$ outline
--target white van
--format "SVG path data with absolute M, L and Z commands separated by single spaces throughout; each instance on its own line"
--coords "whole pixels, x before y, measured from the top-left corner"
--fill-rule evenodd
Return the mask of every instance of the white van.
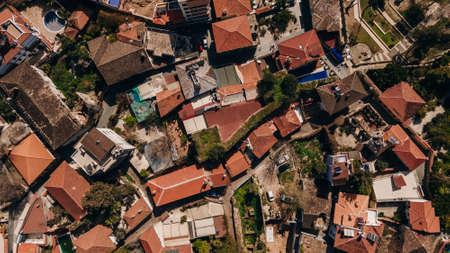
M 267 195 L 269 202 L 275 201 L 274 200 L 275 198 L 273 192 L 271 191 L 267 191 Z

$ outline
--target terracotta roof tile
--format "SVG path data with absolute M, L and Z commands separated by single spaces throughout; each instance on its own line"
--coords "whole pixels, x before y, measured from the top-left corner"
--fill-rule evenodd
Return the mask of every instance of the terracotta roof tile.
M 124 214 L 124 219 L 128 226 L 127 228 L 127 232 L 131 231 L 133 229 L 152 213 L 152 210 L 143 198 L 141 198 Z
M 88 182 L 71 167 L 67 162 L 63 161 L 53 173 L 51 174 L 50 179 L 45 185 L 45 187 L 52 197 L 77 221 L 87 213 L 83 209 L 82 200 L 86 192 L 90 191 L 90 186 Z
M 33 183 L 38 176 L 55 160 L 54 156 L 50 153 L 39 139 L 35 134 L 31 134 L 14 147 L 9 155 L 10 160 L 18 170 L 24 178 L 29 185 Z
M 237 67 L 239 71 L 242 75 L 242 83 L 251 83 L 260 81 L 262 79 L 263 75 L 261 67 L 255 62 L 257 61 L 252 61 L 247 63 L 239 65 Z M 261 65 L 265 65 L 265 63 L 261 63 Z
M 169 113 L 177 107 L 184 102 L 184 97 L 182 93 L 180 88 L 179 87 L 173 90 L 165 90 L 160 92 L 156 94 L 156 98 L 158 106 L 158 109 L 161 117 L 163 117 Z
M 184 253 L 193 253 L 191 244 L 180 245 L 176 246 L 169 246 L 165 247 L 162 242 L 160 238 L 153 227 L 152 227 L 145 231 L 139 238 L 139 240 L 141 244 L 144 249 L 145 253 L 163 253 L 170 252 L 170 250 L 174 250 L 175 252 Z
M 112 233 L 112 230 L 110 228 L 100 225 L 96 225 L 96 226 L 73 241 L 73 245 L 77 247 L 76 253 L 108 253 L 113 251 L 117 247 L 109 237 Z
M 64 31 L 64 35 L 71 39 L 72 40 L 74 40 L 78 34 L 79 32 L 79 30 L 73 27 L 67 26 L 66 27 Z
M 205 113 L 204 114 L 208 127 L 218 126 L 220 136 L 222 141 L 227 141 L 245 122 L 250 116 L 256 112 L 261 109 L 261 104 L 255 100 L 252 101 L 237 103 L 227 106 L 215 111 L 214 110 L 210 110 Z
M 153 226 L 146 231 L 139 237 L 139 240 L 146 253 L 159 253 L 162 251 L 163 247 L 162 243 L 155 230 Z
M 310 61 L 318 58 L 325 55 L 324 51 L 321 44 L 320 40 L 315 30 L 311 30 L 286 40 L 278 43 L 279 55 L 280 53 L 279 59 L 283 67 L 287 69 L 293 69 L 298 67 Z
M 275 143 L 277 143 L 277 139 L 273 134 L 276 130 L 276 129 L 275 125 L 271 122 L 266 122 L 253 131 L 249 136 L 248 139 L 252 148 L 252 151 L 254 155 L 258 158 L 260 158 L 270 150 Z
M 171 173 L 157 177 L 148 181 L 147 184 L 153 197 L 154 202 L 156 206 L 161 206 L 179 200 L 210 190 L 211 186 L 205 176 L 204 168 L 198 168 L 195 164 L 190 166 L 181 168 Z
M 273 121 L 276 126 L 280 132 L 281 137 L 285 137 L 292 133 L 298 129 L 302 126 L 302 124 L 299 119 L 295 110 L 296 107 L 298 107 L 298 103 L 290 105 L 288 110 L 282 115 L 274 118 Z
M 126 43 L 132 42 L 137 43 L 142 43 L 145 31 L 145 24 L 144 22 L 136 21 L 132 21 L 134 22 L 125 23 L 119 26 L 119 31 L 116 35 L 118 40 L 119 40 Z
M 334 245 L 335 248 L 348 253 L 375 253 L 377 245 L 376 243 L 373 243 L 367 239 L 368 234 L 370 233 L 376 236 L 380 239 L 382 236 L 384 226 L 383 222 L 380 226 L 363 226 L 362 230 L 365 234 L 365 238 L 360 238 L 357 233 L 357 231 L 354 232 L 356 236 L 350 237 L 344 236 L 344 228 L 338 230 L 335 238 Z
M 225 170 L 222 164 L 219 165 L 219 166 L 211 171 L 208 176 L 212 184 L 212 187 L 218 188 L 216 187 L 222 187 L 226 186 L 230 184 L 230 179 Z
M 213 1 L 216 17 L 237 16 L 239 16 L 246 15 L 250 13 L 252 9 L 251 5 L 250 0 L 213 0 Z
M 217 53 L 221 53 L 247 47 L 252 46 L 253 42 L 249 22 L 247 16 L 241 16 L 233 18 L 213 23 L 212 28 L 214 36 L 216 48 Z
M 360 217 L 365 219 L 366 215 L 366 211 L 368 207 L 369 201 L 369 196 L 349 193 L 339 192 L 338 202 L 335 205 L 334 218 L 333 223 L 339 225 L 347 226 L 352 227 L 356 227 L 357 223 L 357 218 Z
M 225 165 L 232 178 L 244 172 L 251 167 L 250 166 L 249 164 L 242 153 L 238 151 L 232 155 L 227 161 Z
M 415 114 L 425 103 L 425 102 L 414 90 L 407 82 L 403 82 L 403 81 L 385 90 L 380 97 L 379 97 L 381 101 L 398 119 L 403 122 Z
M 25 219 L 25 221 L 22 232 L 24 234 L 42 234 L 47 232 L 47 220 L 45 214 L 44 207 L 42 199 L 39 197 L 34 200 L 34 201 Z
M 17 253 L 37 253 L 41 252 L 41 249 L 38 244 L 24 243 L 20 243 L 18 247 Z
M 79 30 L 81 30 L 85 27 L 88 22 L 93 11 L 89 8 L 85 7 L 80 4 L 71 14 L 68 20 L 73 26 Z
M 407 185 L 406 184 L 406 183 L 402 174 L 398 175 L 394 175 L 393 177 L 393 180 L 395 187 L 400 188 Z
M 409 204 L 409 221 L 413 229 L 419 231 L 423 231 L 429 233 L 440 233 L 440 228 L 439 217 L 435 216 L 435 211 L 433 207 L 431 201 L 419 202 L 414 202 L 410 201 Z
M 398 125 L 394 125 L 387 130 L 382 137 L 386 142 L 394 137 L 398 144 L 392 144 L 395 146 L 392 150 L 405 165 L 407 167 L 411 170 L 414 170 L 421 165 L 428 159 L 412 140 L 410 138 L 402 128 Z
M 411 139 L 409 139 L 402 144 L 400 145 L 396 145 L 393 149 L 393 150 L 399 158 L 410 170 L 414 170 L 421 165 L 427 161 L 427 158 L 417 146 Z

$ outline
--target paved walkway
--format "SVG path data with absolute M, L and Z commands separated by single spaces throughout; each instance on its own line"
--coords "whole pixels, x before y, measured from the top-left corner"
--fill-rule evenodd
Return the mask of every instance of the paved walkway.
M 103 110 L 100 118 L 98 122 L 97 127 L 102 128 L 106 128 L 108 125 L 109 120 L 112 114 L 116 113 L 117 107 L 117 105 L 110 105 L 104 101 L 103 100 L 102 105 Z

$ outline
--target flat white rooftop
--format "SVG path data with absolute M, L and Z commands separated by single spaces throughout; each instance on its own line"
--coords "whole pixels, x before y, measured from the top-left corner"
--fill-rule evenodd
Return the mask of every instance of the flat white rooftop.
M 373 188 L 377 202 L 396 202 L 409 201 L 414 200 L 423 199 L 423 194 L 417 176 L 416 171 L 412 171 L 410 172 L 401 172 L 393 174 L 380 176 L 375 178 L 373 182 Z M 406 185 L 399 187 L 395 187 L 393 182 L 392 175 L 402 175 Z

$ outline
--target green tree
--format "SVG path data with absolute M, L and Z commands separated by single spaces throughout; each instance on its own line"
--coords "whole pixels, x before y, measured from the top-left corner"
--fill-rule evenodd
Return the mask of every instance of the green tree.
M 212 162 L 216 162 L 221 160 L 223 158 L 226 151 L 225 147 L 220 143 L 213 143 L 209 145 L 208 145 L 205 152 L 207 159 L 208 160 Z
M 288 26 L 289 22 L 295 18 L 290 11 L 291 10 L 286 9 L 282 9 L 276 13 L 272 18 L 270 21 L 271 26 L 272 30 L 277 30 L 282 33 L 285 32 Z
M 109 184 L 101 182 L 97 182 L 92 185 L 90 190 L 86 193 L 82 201 L 82 205 L 88 214 L 88 219 L 92 220 L 96 224 L 104 224 L 112 227 L 116 227 L 120 221 L 121 209 L 122 206 L 130 207 L 134 199 L 134 195 L 136 191 L 134 187 L 128 184 L 118 185 Z
M 8 104 L 6 100 L 2 95 L 0 98 L 0 115 L 4 118 L 6 122 L 11 123 L 15 121 L 16 121 L 17 117 L 15 113 L 14 113 L 12 109 Z
M 404 15 L 409 24 L 414 27 L 421 22 L 424 18 L 424 12 L 422 8 L 418 5 L 416 4 L 414 4 L 404 12 Z
M 450 148 L 450 111 L 446 109 L 446 112 L 437 116 L 429 123 L 425 125 L 424 130 L 426 138 L 428 139 L 430 143 L 435 149 L 439 150 L 442 148 L 449 150 Z
M 150 113 L 144 121 L 143 124 L 146 125 L 156 126 L 160 126 L 162 123 L 161 119 L 159 115 L 156 111 L 154 111 Z
M 216 253 L 240 253 L 241 251 L 237 243 L 234 239 L 229 236 L 228 235 L 222 244 L 223 246 L 219 248 L 213 248 L 213 252 Z
M 200 239 L 196 239 L 193 243 L 192 245 L 194 250 L 194 252 L 199 253 L 209 253 L 211 249 L 210 244 L 206 241 Z
M 393 86 L 401 81 L 408 81 L 409 77 L 409 75 L 408 70 L 403 68 L 399 65 L 392 64 L 388 64 L 384 69 L 376 70 L 368 70 L 367 74 L 374 82 L 380 89 L 384 91 L 386 89 Z
M 375 163 L 375 167 L 378 171 L 382 171 L 386 170 L 389 166 L 390 165 L 386 162 L 381 160 L 377 160 Z
M 361 170 L 356 170 L 351 174 L 348 182 L 346 186 L 346 191 L 353 193 L 365 195 L 370 195 L 372 190 L 372 176 L 370 172 L 364 171 L 360 169 Z
M 273 100 L 273 92 L 275 81 L 275 77 L 273 73 L 268 69 L 264 69 L 264 72 L 263 77 L 258 83 L 258 93 L 263 99 L 266 104 Z
M 130 128 L 134 127 L 136 125 L 137 121 L 138 120 L 134 117 L 130 115 L 127 116 L 123 119 L 127 127 L 128 126 Z

